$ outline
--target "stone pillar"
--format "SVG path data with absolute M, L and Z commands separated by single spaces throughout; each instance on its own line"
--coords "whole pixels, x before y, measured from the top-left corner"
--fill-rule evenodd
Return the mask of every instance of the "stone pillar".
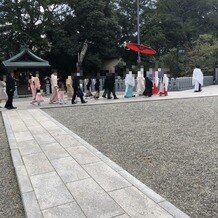
M 215 84 L 218 84 L 218 65 L 215 69 Z
M 46 95 L 50 95 L 50 85 L 49 80 L 46 80 Z

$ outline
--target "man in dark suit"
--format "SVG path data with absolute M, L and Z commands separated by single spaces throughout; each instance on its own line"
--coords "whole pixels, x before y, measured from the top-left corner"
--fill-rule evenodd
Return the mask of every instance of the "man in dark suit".
M 73 81 L 73 85 L 74 93 L 72 99 L 72 104 L 76 104 L 75 100 L 76 98 L 77 95 L 80 99 L 82 104 L 83 103 L 87 103 L 87 101 L 85 101 L 83 97 L 83 93 L 79 86 L 79 81 L 77 77 L 76 76 L 74 77 L 72 76 Z
M 5 108 L 10 109 L 15 109 L 18 107 L 14 107 L 13 104 L 13 99 L 15 88 L 15 81 L 13 77 L 14 76 L 14 72 L 10 72 L 10 74 L 9 72 L 6 78 L 6 92 L 8 96 L 8 99 L 5 105 Z
M 151 80 L 149 79 L 151 78 L 145 77 L 145 92 L 144 90 L 143 95 L 150 97 L 152 96 L 152 90 L 153 84 Z
M 107 98 L 109 99 L 113 98 L 111 97 L 111 93 L 113 94 L 114 98 L 114 99 L 118 99 L 115 92 L 115 73 L 108 73 L 107 72 L 106 77 L 104 84 L 104 88 L 105 90 L 102 96 L 102 97 L 106 98 L 106 94 L 107 94 Z

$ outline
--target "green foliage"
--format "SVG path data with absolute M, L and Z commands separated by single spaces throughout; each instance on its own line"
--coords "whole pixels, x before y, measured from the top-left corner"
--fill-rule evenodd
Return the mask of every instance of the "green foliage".
M 87 72 L 98 71 L 101 67 L 102 60 L 117 57 L 121 57 L 128 65 L 136 65 L 137 53 L 132 52 L 124 49 L 122 45 L 124 41 L 128 41 L 137 42 L 137 29 L 136 0 L 38 0 L 34 1 L 30 0 L 3 0 L 0 5 L 0 57 L 2 60 L 18 52 L 21 45 L 25 42 L 37 54 L 49 60 L 52 66 L 64 72 L 72 72 L 76 65 L 78 52 L 80 52 L 85 40 L 88 40 L 89 46 L 83 64 L 83 69 Z M 218 17 L 218 0 L 139 0 L 140 4 L 140 15 L 141 43 L 146 44 L 157 50 L 158 54 L 153 57 L 142 55 L 142 60 L 145 68 L 154 67 L 169 67 L 174 76 L 185 75 L 190 74 L 194 65 L 198 63 L 208 72 L 212 72 L 217 63 Z M 180 52 L 181 48 L 184 52 Z
M 191 47 L 188 49 L 187 54 L 188 61 L 187 66 L 189 70 L 190 71 L 196 64 L 200 65 L 202 69 L 205 73 L 209 74 L 213 72 L 215 67 L 218 63 L 218 39 L 208 34 L 203 34 L 205 35 L 200 35 L 198 39 L 192 43 Z

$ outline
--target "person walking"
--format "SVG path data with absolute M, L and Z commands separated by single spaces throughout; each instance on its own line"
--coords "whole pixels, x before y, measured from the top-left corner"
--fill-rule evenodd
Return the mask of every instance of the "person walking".
M 133 75 L 132 76 L 132 71 L 129 71 L 129 74 L 126 74 L 125 81 L 125 85 L 126 87 L 124 97 L 127 98 L 135 97 L 135 95 L 133 95 L 133 89 L 135 85 L 135 79 Z
M 39 77 L 39 73 L 36 73 L 36 75 L 34 79 L 35 86 L 36 92 L 36 94 L 35 103 L 36 101 L 39 106 L 42 104 L 40 103 L 44 101 L 44 100 L 42 96 L 41 89 L 40 90 L 41 86 Z
M 59 82 L 58 87 L 58 100 L 59 104 L 66 104 L 65 99 L 64 101 L 64 96 L 65 90 L 64 83 L 63 82 Z
M 73 78 L 73 86 L 74 92 L 71 103 L 74 104 L 76 104 L 75 100 L 76 98 L 77 95 L 80 99 L 82 104 L 83 103 L 87 103 L 87 101 L 85 101 L 83 97 L 84 95 L 81 89 L 80 90 L 79 82 L 78 78 L 76 76 L 71 78 Z
M 87 88 L 86 92 L 85 97 L 92 97 L 91 88 L 91 83 L 92 85 L 91 78 L 89 78 L 87 79 L 86 80 L 87 85 L 86 83 L 86 90 Z
M 98 77 L 97 76 L 95 84 L 95 88 L 96 94 L 95 92 L 94 99 L 98 100 L 97 99 L 99 98 L 100 94 L 100 81 Z
M 148 77 L 145 77 L 145 91 L 143 93 L 144 96 L 151 97 L 152 95 L 152 90 L 153 84 L 152 80 Z
M 118 99 L 118 97 L 116 95 L 116 90 L 115 81 L 116 83 L 115 77 L 115 73 L 112 73 L 112 79 L 113 85 L 112 92 L 114 99 Z
M 136 91 L 138 95 L 138 96 L 142 96 L 145 89 L 145 79 L 143 74 L 142 72 L 144 71 L 140 70 L 142 71 L 138 71 L 137 77 L 136 81 L 137 79 Z
M 29 75 L 28 86 L 29 84 L 28 89 L 31 90 L 32 97 L 32 101 L 31 103 L 32 105 L 35 101 L 36 95 L 35 80 L 34 82 L 35 76 L 34 74 L 31 74 Z
M 109 76 L 107 72 L 106 77 L 104 81 L 104 86 L 103 87 L 104 91 L 102 95 L 103 99 L 104 97 L 105 99 L 108 92 L 108 86 Z
M 14 77 L 14 72 L 12 71 L 9 73 L 8 74 L 6 78 L 6 92 L 8 96 L 8 99 L 5 105 L 5 109 L 6 108 L 10 110 L 11 109 L 15 109 L 18 107 L 14 107 L 13 104 L 13 100 L 15 88 L 15 81 L 13 77 Z
M 113 80 L 112 73 L 110 73 L 108 77 L 107 92 L 107 99 L 112 99 L 111 94 L 113 90 L 114 86 L 114 81 Z
M 74 91 L 72 85 L 72 80 L 71 76 L 67 76 L 69 77 L 66 79 L 66 83 L 67 93 L 68 99 L 72 99 L 73 93 Z
M 194 85 L 194 92 L 198 92 L 202 91 L 201 87 L 203 86 L 203 74 L 199 66 L 197 64 L 195 68 L 193 71 L 192 81 L 192 85 Z
M 3 78 L 1 75 L 0 80 L 0 102 L 1 104 L 2 100 L 7 100 L 8 98 L 8 96 L 6 92 L 6 84 L 3 80 Z M 1 105 L 0 107 L 1 109 Z
M 51 87 L 52 93 L 50 98 L 50 102 L 48 103 L 52 104 L 57 102 L 58 98 L 58 92 L 57 94 L 58 84 L 57 71 L 54 71 L 51 75 L 51 80 L 50 78 L 51 83 Z

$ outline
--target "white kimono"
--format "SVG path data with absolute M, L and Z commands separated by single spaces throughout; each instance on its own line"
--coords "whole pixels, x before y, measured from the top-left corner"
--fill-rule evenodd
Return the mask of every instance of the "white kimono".
M 145 79 L 140 71 L 138 73 L 137 80 L 136 78 L 137 82 L 136 91 L 139 96 L 142 95 L 143 95 L 143 93 L 145 89 Z
M 129 74 L 126 74 L 125 83 L 126 88 L 125 91 L 124 97 L 129 98 L 133 97 L 133 89 L 135 85 L 135 80 L 133 76 L 131 71 L 130 70 Z
M 194 87 L 194 91 L 199 91 L 199 85 L 200 83 L 202 87 L 203 85 L 203 74 L 201 70 L 202 69 L 196 68 L 195 68 L 193 72 L 192 83 L 192 85 L 196 86 Z

